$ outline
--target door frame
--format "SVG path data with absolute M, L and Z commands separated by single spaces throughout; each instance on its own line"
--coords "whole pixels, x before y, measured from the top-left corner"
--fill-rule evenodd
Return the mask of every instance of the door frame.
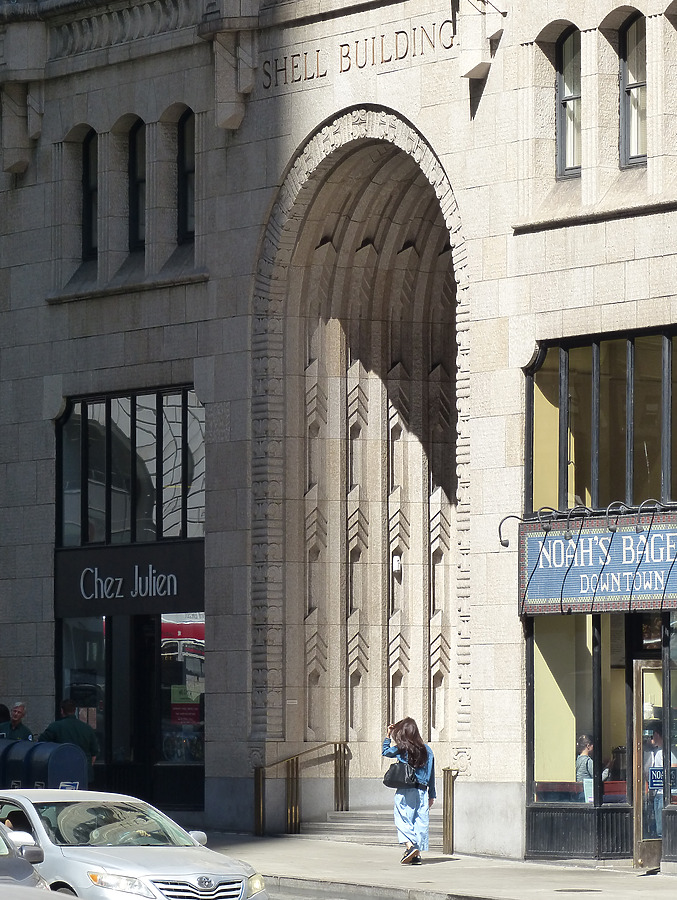
M 663 662 L 659 659 L 633 659 L 633 716 L 632 723 L 633 745 L 633 817 L 634 828 L 633 863 L 635 867 L 648 869 L 660 866 L 662 854 L 662 838 L 643 838 L 643 813 L 645 794 L 644 761 L 643 729 L 644 721 L 642 673 L 650 669 L 661 674 L 661 704 L 664 708 Z

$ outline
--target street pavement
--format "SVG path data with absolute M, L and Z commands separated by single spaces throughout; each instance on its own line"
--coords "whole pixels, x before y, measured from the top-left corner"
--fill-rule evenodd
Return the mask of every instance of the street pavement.
M 677 875 L 643 874 L 626 861 L 528 862 L 456 855 L 446 856 L 438 852 L 426 852 L 421 866 L 404 866 L 399 863 L 401 852 L 398 844 L 388 847 L 289 836 L 257 838 L 252 836 L 210 832 L 208 836 L 208 847 L 246 860 L 263 875 L 272 898 L 300 900 L 457 900 L 562 900 L 580 894 L 596 894 L 609 900 L 674 899 L 677 895 Z

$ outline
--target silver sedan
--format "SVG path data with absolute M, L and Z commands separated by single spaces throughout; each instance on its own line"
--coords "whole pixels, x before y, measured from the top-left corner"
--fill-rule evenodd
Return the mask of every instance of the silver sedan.
M 155 900 L 269 900 L 262 877 L 245 863 L 205 848 L 206 837 L 203 832 L 187 832 L 163 813 L 143 801 L 125 795 L 88 791 L 28 789 L 0 791 L 0 822 L 11 821 L 13 829 L 29 833 L 44 852 L 44 862 L 35 866 L 53 890 L 95 900 L 117 900 L 134 895 Z

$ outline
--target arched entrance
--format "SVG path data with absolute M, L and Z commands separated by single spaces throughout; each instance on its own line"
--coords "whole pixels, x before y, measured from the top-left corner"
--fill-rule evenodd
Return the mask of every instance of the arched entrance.
M 354 756 L 363 742 L 372 754 L 385 723 L 407 714 L 415 716 L 430 739 L 454 743 L 457 764 L 467 765 L 469 627 L 467 541 L 467 364 L 464 254 L 456 205 L 445 171 L 423 138 L 410 124 L 381 109 L 357 109 L 337 117 L 311 138 L 290 166 L 270 218 L 261 253 L 253 318 L 252 703 L 252 750 L 258 760 L 266 740 L 294 742 L 349 739 Z

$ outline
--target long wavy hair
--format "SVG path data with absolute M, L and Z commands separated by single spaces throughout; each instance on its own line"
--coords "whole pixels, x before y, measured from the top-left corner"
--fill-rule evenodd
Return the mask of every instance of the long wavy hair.
M 414 719 L 410 717 L 406 717 L 394 725 L 391 733 L 391 737 L 401 753 L 406 753 L 409 764 L 416 768 L 423 766 L 427 760 L 427 749 L 423 741 L 419 732 L 418 727 Z

